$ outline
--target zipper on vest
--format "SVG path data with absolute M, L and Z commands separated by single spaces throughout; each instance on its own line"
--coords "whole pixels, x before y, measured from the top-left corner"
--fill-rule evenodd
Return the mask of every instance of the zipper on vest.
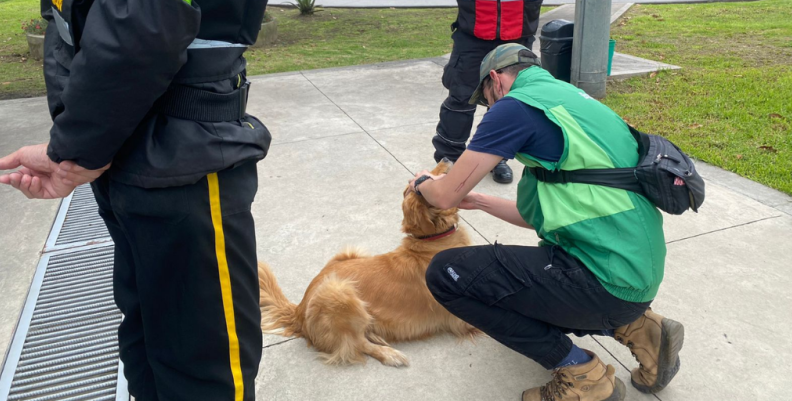
M 497 9 L 496 30 L 496 34 L 495 39 L 498 40 L 501 38 L 501 0 L 497 0 Z

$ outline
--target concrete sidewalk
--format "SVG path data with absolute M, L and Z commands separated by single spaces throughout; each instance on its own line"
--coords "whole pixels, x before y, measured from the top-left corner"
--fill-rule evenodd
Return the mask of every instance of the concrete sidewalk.
M 256 77 L 250 106 L 276 134 L 270 156 L 260 164 L 260 190 L 256 206 L 259 257 L 271 263 L 288 297 L 296 303 L 310 280 L 336 251 L 346 244 L 360 245 L 374 253 L 385 252 L 398 245 L 401 192 L 412 173 L 434 165 L 429 141 L 436 125 L 438 107 L 446 93 L 440 84 L 441 64 L 427 60 Z M 688 327 L 681 371 L 674 384 L 656 398 L 664 400 L 770 400 L 787 398 L 783 383 L 792 370 L 788 364 L 771 362 L 792 358 L 790 338 L 784 334 L 792 328 L 788 318 L 792 297 L 787 289 L 792 282 L 786 245 L 792 236 L 792 198 L 715 168 L 700 166 L 708 183 L 708 199 L 700 213 L 666 218 L 668 255 L 666 279 L 654 307 L 658 312 L 682 321 Z M 367 366 L 331 367 L 322 365 L 301 339 L 285 342 L 282 337 L 266 336 L 258 388 L 260 400 L 405 400 L 513 400 L 526 388 L 544 383 L 550 376 L 539 366 L 487 338 L 471 344 L 444 337 L 396 346 L 410 357 L 412 366 L 406 369 L 387 368 L 372 360 Z M 472 230 L 475 243 L 535 244 L 538 238 L 531 232 L 507 225 L 480 212 L 462 212 L 465 226 Z M 637 365 L 627 350 L 610 339 L 583 338 L 575 340 L 616 366 L 622 380 L 629 381 L 629 370 Z M 517 185 L 498 185 L 487 179 L 477 189 L 513 199 Z M 630 389 L 628 400 L 656 399 Z
M 321 270 L 327 260 L 345 245 L 358 245 L 374 253 L 387 252 L 399 244 L 402 191 L 415 172 L 434 166 L 431 144 L 440 104 L 447 94 L 440 82 L 443 58 L 253 77 L 249 111 L 266 122 L 274 137 L 269 156 L 259 164 L 259 191 L 254 207 L 259 257 L 271 264 L 288 298 L 297 303 L 310 280 Z M 628 400 L 788 400 L 787 378 L 791 376 L 792 341 L 789 336 L 792 275 L 787 247 L 792 236 L 792 198 L 719 169 L 700 164 L 707 185 L 707 199 L 700 213 L 667 218 L 665 228 L 668 250 L 666 278 L 653 308 L 686 324 L 687 332 L 681 371 L 670 387 L 656 397 L 639 394 L 629 386 Z M 445 337 L 395 346 L 409 356 L 412 366 L 402 369 L 384 367 L 372 359 L 366 366 L 336 367 L 322 365 L 301 339 L 266 336 L 257 388 L 258 400 L 516 400 L 523 389 L 545 383 L 551 376 L 536 364 L 485 337 L 472 344 Z M 0 353 L 5 353 L 41 249 L 53 219 L 57 201 L 28 201 L 8 187 L 0 187 L 0 292 Z M 0 153 L 5 154 L 19 146 L 46 141 L 49 124 L 44 97 L 0 102 Z M 461 212 L 475 243 L 536 244 L 533 232 L 514 227 L 479 212 Z M 621 379 L 629 383 L 629 370 L 637 365 L 627 350 L 611 339 L 588 337 L 574 340 L 615 366 Z M 499 185 L 487 178 L 476 190 L 512 199 L 517 185 Z M 477 123 L 485 110 L 479 109 Z
M 412 61 L 254 77 L 249 112 L 261 117 L 275 135 L 269 157 L 259 164 L 260 191 L 254 205 L 259 257 L 272 265 L 287 296 L 297 303 L 308 283 L 334 253 L 347 244 L 359 245 L 374 253 L 387 252 L 399 244 L 402 190 L 415 171 L 434 165 L 430 140 L 435 128 L 439 106 L 446 93 L 440 82 L 442 59 Z M 666 218 L 668 257 L 666 278 L 654 306 L 657 311 L 685 323 L 688 335 L 682 354 L 682 370 L 673 384 L 656 398 L 629 390 L 628 400 L 785 400 L 785 378 L 792 375 L 791 365 L 777 362 L 792 358 L 789 315 L 792 298 L 788 289 L 792 283 L 787 247 L 792 234 L 792 198 L 726 172 L 702 164 L 701 170 L 708 183 L 708 198 L 700 213 Z M 365 366 L 332 367 L 321 364 L 302 339 L 291 340 L 275 336 L 266 336 L 258 384 L 258 400 L 514 400 L 523 389 L 547 382 L 549 374 L 532 362 L 485 337 L 473 344 L 448 337 L 395 345 L 409 356 L 412 365 L 404 370 L 385 367 L 373 360 Z M 0 311 L 0 353 L 5 350 L 57 203 L 28 201 L 4 186 L 0 190 L 0 218 L 4 223 L 0 241 L 3 302 Z M 45 141 L 48 122 L 44 98 L 0 102 L 0 131 L 3 154 L 23 144 Z M 538 240 L 532 232 L 507 225 L 481 212 L 461 212 L 475 243 L 535 244 Z M 608 338 L 583 338 L 574 340 L 617 367 L 619 376 L 626 382 L 635 363 L 627 350 Z M 514 198 L 517 184 L 499 185 L 486 178 L 478 191 Z

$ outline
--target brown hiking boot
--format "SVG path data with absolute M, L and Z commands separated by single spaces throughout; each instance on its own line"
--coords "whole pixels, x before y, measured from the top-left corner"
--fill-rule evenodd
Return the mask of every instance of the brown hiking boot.
M 679 352 L 682 347 L 684 338 L 684 328 L 682 324 L 657 314 L 649 308 L 641 317 L 631 324 L 617 328 L 613 334 L 616 340 L 630 349 L 632 354 L 639 363 L 639 368 L 632 370 L 632 385 L 641 392 L 654 394 L 666 387 L 676 374 L 680 368 Z
M 554 370 L 552 380 L 543 386 L 524 391 L 522 395 L 522 401 L 622 401 L 626 393 L 625 385 L 615 376 L 615 368 L 610 365 L 604 365 L 596 355 L 589 351 L 583 350 L 593 359 L 583 364 L 568 366 Z

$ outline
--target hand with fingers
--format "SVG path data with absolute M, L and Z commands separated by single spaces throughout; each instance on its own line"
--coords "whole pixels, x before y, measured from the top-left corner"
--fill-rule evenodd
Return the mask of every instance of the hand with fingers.
M 70 161 L 55 163 L 47 155 L 47 144 L 40 144 L 24 147 L 9 155 L 0 159 L 0 170 L 8 170 L 19 168 L 17 171 L 0 175 L 0 184 L 10 185 L 17 189 L 30 199 L 52 199 L 66 197 L 78 186 L 95 180 L 110 167 L 110 163 L 99 170 L 89 170 L 79 166 Z
M 416 176 L 408 181 L 409 187 L 409 191 L 415 192 L 415 183 L 418 178 L 425 175 L 429 177 L 433 180 L 437 180 L 441 179 L 446 176 L 445 175 L 445 174 L 438 175 L 434 175 L 428 170 L 424 170 L 414 175 Z

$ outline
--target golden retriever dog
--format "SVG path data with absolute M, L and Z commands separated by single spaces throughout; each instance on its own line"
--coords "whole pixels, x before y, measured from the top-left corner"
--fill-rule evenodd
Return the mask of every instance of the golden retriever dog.
M 441 333 L 449 333 L 462 338 L 470 338 L 479 333 L 476 329 L 452 315 L 436 302 L 425 284 L 425 273 L 432 258 L 442 250 L 470 245 L 469 236 L 462 227 L 457 227 L 458 220 L 457 209 L 442 210 L 431 206 L 420 196 L 406 189 L 402 205 L 404 217 L 401 230 L 406 234 L 400 246 L 391 252 L 370 257 L 355 249 L 347 249 L 334 256 L 309 285 L 300 304 L 296 305 L 286 299 L 269 267 L 259 262 L 260 302 L 262 317 L 262 329 L 264 333 L 304 337 L 308 343 L 320 352 L 320 357 L 328 364 L 364 363 L 368 354 L 385 365 L 398 367 L 409 365 L 406 356 L 387 343 L 422 339 Z M 444 160 L 431 172 L 436 175 L 447 173 L 452 164 Z

